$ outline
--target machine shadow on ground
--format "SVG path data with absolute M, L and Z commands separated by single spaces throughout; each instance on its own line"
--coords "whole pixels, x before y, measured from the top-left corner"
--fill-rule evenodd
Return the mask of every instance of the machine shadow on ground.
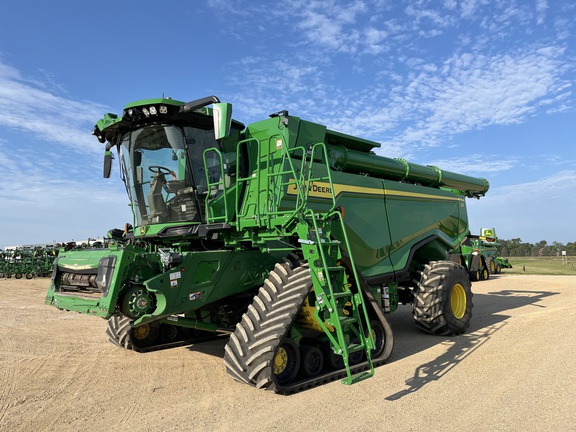
M 388 364 L 396 362 L 438 345 L 442 345 L 447 348 L 442 354 L 430 361 L 417 367 L 413 374 L 406 381 L 406 388 L 385 398 L 388 400 L 396 400 L 411 393 L 416 392 L 430 382 L 440 379 L 464 359 L 484 344 L 488 342 L 493 334 L 505 326 L 509 317 L 505 312 L 512 309 L 528 306 L 544 308 L 539 302 L 544 298 L 560 294 L 552 291 L 529 291 L 505 290 L 484 294 L 473 294 L 474 309 L 471 325 L 465 334 L 454 336 L 436 336 L 424 332 L 417 327 L 412 316 L 412 305 L 400 305 L 397 311 L 387 316 L 393 330 L 394 338 L 394 348 L 390 357 L 385 364 L 375 369 L 382 369 Z M 228 340 L 227 336 L 211 341 L 189 345 L 186 349 L 220 358 L 224 358 L 224 348 Z
M 501 291 L 474 295 L 474 310 L 471 326 L 465 334 L 452 337 L 437 336 L 425 334 L 417 328 L 412 319 L 411 308 L 404 306 L 405 310 L 392 315 L 390 319 L 394 333 L 394 349 L 388 363 L 398 361 L 437 345 L 443 345 L 447 348 L 442 354 L 430 361 L 417 367 L 411 376 L 406 381 L 406 388 L 384 398 L 390 401 L 397 400 L 409 394 L 417 391 L 429 383 L 440 379 L 481 346 L 489 341 L 493 334 L 505 326 L 510 315 L 505 315 L 505 311 L 526 306 L 545 308 L 538 302 L 546 297 L 560 294 L 552 291 L 521 291 L 505 290 Z

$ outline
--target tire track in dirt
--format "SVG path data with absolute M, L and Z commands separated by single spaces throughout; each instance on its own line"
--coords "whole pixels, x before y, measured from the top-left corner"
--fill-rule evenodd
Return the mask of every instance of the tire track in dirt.
M 0 346 L 2 347 L 0 355 L 0 424 L 2 424 L 4 417 L 11 407 L 10 398 L 14 391 L 16 383 L 15 382 L 15 365 L 9 358 L 10 353 L 15 352 L 15 347 L 13 342 L 8 335 L 0 335 Z
M 13 405 L 10 400 L 16 387 L 16 382 L 15 378 L 16 372 L 16 366 L 11 358 L 11 354 L 15 352 L 16 348 L 15 344 L 11 336 L 13 330 L 15 319 L 15 312 L 7 303 L 3 302 L 0 305 L 0 309 L 4 319 L 6 319 L 7 324 L 2 327 L 2 333 L 0 333 L 0 422 L 1 425 L 7 413 Z

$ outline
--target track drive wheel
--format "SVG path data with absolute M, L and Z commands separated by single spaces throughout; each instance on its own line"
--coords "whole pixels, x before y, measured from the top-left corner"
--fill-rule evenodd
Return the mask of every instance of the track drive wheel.
M 419 280 L 415 280 L 416 286 L 413 303 L 413 316 L 418 326 L 429 333 L 440 335 L 457 335 L 462 333 L 469 327 L 473 310 L 471 284 L 465 270 L 460 266 L 448 261 L 433 261 L 426 265 L 419 273 Z
M 280 345 L 276 348 L 273 359 L 273 371 L 276 382 L 280 384 L 290 383 L 296 376 L 299 370 L 300 364 L 300 352 L 298 347 L 295 342 L 288 338 L 284 338 Z
M 107 334 L 111 343 L 128 350 L 141 351 L 142 349 L 150 347 L 156 343 L 159 333 L 159 325 L 156 323 L 150 323 L 135 327 L 130 327 L 133 320 L 122 315 L 113 315 L 108 321 Z

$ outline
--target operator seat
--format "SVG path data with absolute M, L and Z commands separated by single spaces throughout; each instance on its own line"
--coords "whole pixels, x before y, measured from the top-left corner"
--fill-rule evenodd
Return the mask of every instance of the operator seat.
M 153 177 L 153 179 L 150 185 L 150 190 L 148 194 L 148 202 L 150 209 L 151 224 L 163 222 L 163 218 L 167 213 L 168 210 L 163 197 L 162 193 L 165 182 L 165 175 L 161 172 L 157 172 Z

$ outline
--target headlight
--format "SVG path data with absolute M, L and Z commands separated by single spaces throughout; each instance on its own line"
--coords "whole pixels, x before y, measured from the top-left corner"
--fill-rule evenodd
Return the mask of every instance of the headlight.
M 100 259 L 98 267 L 98 272 L 96 278 L 96 284 L 104 296 L 106 296 L 110 287 L 112 277 L 115 265 L 116 257 L 117 256 L 112 255 L 105 257 Z

